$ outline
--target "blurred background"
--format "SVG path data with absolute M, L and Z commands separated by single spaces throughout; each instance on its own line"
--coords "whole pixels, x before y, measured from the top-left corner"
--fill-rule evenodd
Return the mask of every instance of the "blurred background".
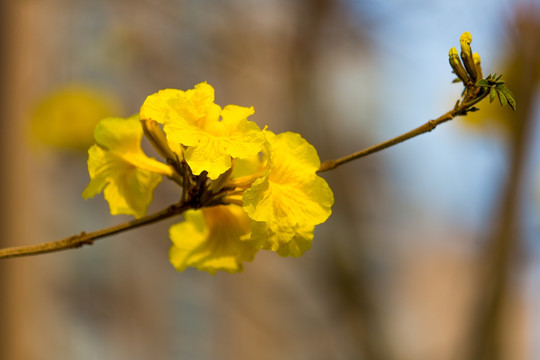
M 336 194 L 332 217 L 317 228 L 312 249 L 299 259 L 262 252 L 237 275 L 222 273 L 213 276 L 191 269 L 178 274 L 168 261 L 168 228 L 177 218 L 99 241 L 90 247 L 33 257 L 0 260 L 0 359 L 251 359 L 488 360 L 540 359 L 540 149 L 539 140 L 540 8 L 539 1 L 483 0 L 476 1 L 272 0 L 191 1 L 187 0 L 29 0 L 1 2 L 0 193 L 0 243 L 2 247 L 39 243 L 124 222 L 130 217 L 110 215 L 102 196 L 85 202 L 80 195 L 88 182 L 86 161 L 94 124 L 105 116 L 128 116 L 137 112 L 145 97 L 162 88 L 188 89 L 205 80 L 216 88 L 216 103 L 254 106 L 256 113 L 250 119 L 275 131 L 298 131 L 317 148 L 322 160 L 334 159 L 400 134 L 450 110 L 463 89 L 454 83 L 447 57 L 450 46 L 458 47 L 461 32 L 471 31 L 473 49 L 481 54 L 484 74 L 501 73 L 518 101 L 517 112 L 483 101 L 474 116 L 458 118 L 431 133 L 323 174 Z M 176 186 L 162 182 L 149 211 L 160 210 L 179 198 Z

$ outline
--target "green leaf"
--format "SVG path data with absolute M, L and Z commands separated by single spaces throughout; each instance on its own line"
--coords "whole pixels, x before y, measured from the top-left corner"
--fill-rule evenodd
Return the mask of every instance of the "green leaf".
M 457 78 L 453 80 L 452 83 L 456 83 L 461 82 L 461 79 Z
M 485 79 L 481 79 L 476 82 L 476 86 L 480 86 L 485 87 L 490 86 L 490 83 Z
M 514 111 L 516 110 L 516 106 L 517 104 L 515 99 L 512 93 L 507 87 L 503 86 L 504 87 L 501 87 L 500 91 L 504 94 L 508 101 L 508 104 L 512 109 Z
M 501 105 L 502 106 L 504 106 L 508 104 L 507 98 L 506 97 L 503 92 L 499 90 L 501 89 L 496 88 L 498 98 Z
M 497 93 L 496 89 L 495 88 L 491 88 L 490 92 L 490 96 L 489 100 L 491 104 L 495 98 L 495 97 Z

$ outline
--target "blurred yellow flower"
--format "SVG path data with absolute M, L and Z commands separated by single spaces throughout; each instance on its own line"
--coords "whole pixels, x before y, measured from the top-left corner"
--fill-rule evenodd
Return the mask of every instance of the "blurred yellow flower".
M 243 262 L 252 260 L 258 250 L 250 240 L 250 225 L 251 221 L 239 205 L 221 205 L 197 210 L 191 210 L 185 213 L 185 221 L 171 226 L 170 235 L 173 244 L 169 252 L 169 258 L 174 267 L 179 271 L 183 271 L 188 267 L 195 267 L 200 270 L 214 274 L 219 270 L 231 273 L 243 271 Z
M 30 136 L 32 143 L 49 147 L 66 150 L 86 151 L 94 143 L 93 134 L 94 127 L 101 119 L 120 112 L 120 106 L 111 95 L 86 85 L 70 85 L 49 94 L 35 105 L 30 118 Z
M 119 118 L 106 118 L 99 122 L 95 130 L 95 136 L 96 144 L 89 149 L 88 168 L 90 177 L 90 181 L 82 196 L 86 199 L 90 198 L 103 191 L 105 199 L 109 202 L 111 214 L 130 214 L 138 218 L 144 216 L 151 201 L 154 188 L 159 184 L 163 175 L 172 176 L 172 170 L 169 166 L 146 156 L 143 152 L 140 145 L 143 131 L 137 115 L 127 119 Z

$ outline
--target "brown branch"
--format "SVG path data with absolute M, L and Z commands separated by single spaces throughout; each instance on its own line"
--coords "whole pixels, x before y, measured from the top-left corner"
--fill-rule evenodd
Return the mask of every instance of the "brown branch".
M 178 215 L 190 208 L 190 205 L 185 203 L 172 205 L 160 211 L 142 218 L 133 220 L 106 228 L 87 233 L 83 232 L 77 235 L 74 235 L 67 238 L 55 241 L 33 245 L 25 246 L 12 247 L 0 249 L 0 259 L 35 255 L 75 248 L 85 245 L 90 245 L 95 240 L 122 232 L 153 223 Z
M 431 131 L 441 124 L 452 119 L 457 116 L 464 115 L 476 104 L 487 96 L 487 92 L 467 102 L 458 103 L 457 102 L 455 108 L 447 112 L 436 119 L 431 120 L 416 128 L 403 134 L 373 146 L 364 149 L 336 160 L 330 160 L 323 162 L 317 172 L 319 173 L 331 170 L 339 166 L 349 162 L 366 156 L 385 149 L 417 136 Z

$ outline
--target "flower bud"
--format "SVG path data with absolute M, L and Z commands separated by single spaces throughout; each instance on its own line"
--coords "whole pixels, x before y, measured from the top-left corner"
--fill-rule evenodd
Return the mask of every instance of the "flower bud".
M 481 65 L 481 59 L 478 53 L 474 53 L 473 56 L 474 63 L 476 68 L 478 79 L 483 79 L 483 75 Z
M 471 34 L 469 32 L 465 32 L 460 36 L 461 52 L 461 56 L 464 65 L 473 82 L 477 82 L 475 81 L 478 80 L 478 76 L 475 63 L 474 63 L 472 51 L 470 45 L 472 38 Z
M 449 61 L 451 66 L 454 71 L 454 72 L 463 83 L 466 84 L 470 81 L 469 77 L 466 71 L 461 62 L 457 51 L 455 47 L 452 47 L 449 52 Z
M 181 155 L 174 152 L 170 148 L 167 140 L 165 135 L 160 127 L 156 121 L 149 119 L 140 119 L 144 134 L 151 144 L 156 151 L 171 164 L 178 162 Z

